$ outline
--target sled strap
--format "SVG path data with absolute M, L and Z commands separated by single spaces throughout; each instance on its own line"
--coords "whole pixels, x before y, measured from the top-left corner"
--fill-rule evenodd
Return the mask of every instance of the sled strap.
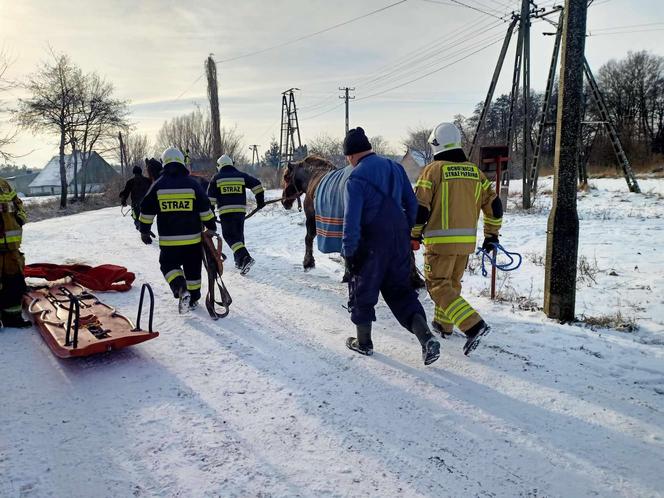
M 78 335 L 80 319 L 80 304 L 78 298 L 65 287 L 58 287 L 62 294 L 66 296 L 69 300 L 70 305 L 69 308 L 67 323 L 65 338 L 65 346 L 72 346 L 73 348 L 77 348 L 78 342 Z M 73 335 L 72 332 L 72 316 L 75 315 L 73 319 Z
M 131 331 L 135 332 L 142 331 L 140 324 L 145 293 L 146 289 L 148 291 L 150 299 L 148 331 L 151 333 L 153 332 L 153 324 L 154 302 L 154 296 L 153 291 L 148 283 L 144 283 L 142 287 L 140 296 L 138 309 L 136 323 L 136 327 Z

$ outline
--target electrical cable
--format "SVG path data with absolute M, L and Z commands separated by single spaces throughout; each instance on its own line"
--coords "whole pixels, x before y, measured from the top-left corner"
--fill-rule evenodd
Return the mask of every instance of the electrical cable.
M 312 33 L 307 34 L 278 44 L 272 46 L 257 50 L 233 57 L 217 60 L 216 63 L 225 63 L 257 55 L 283 47 L 330 31 L 373 15 L 397 6 L 408 1 L 409 0 L 401 0 L 359 16 L 336 24 Z

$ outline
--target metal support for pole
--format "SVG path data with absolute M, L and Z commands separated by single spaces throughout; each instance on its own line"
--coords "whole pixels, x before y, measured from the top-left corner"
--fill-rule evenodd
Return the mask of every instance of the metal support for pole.
M 523 0 L 522 8 L 521 21 L 523 28 L 523 113 L 522 146 L 522 204 L 524 209 L 530 209 L 530 184 L 528 176 L 529 160 L 532 143 L 530 124 L 530 28 L 531 24 L 530 17 L 530 0 Z
M 518 21 L 518 17 L 514 17 L 511 22 L 508 28 L 501 50 L 493 75 L 487 95 L 484 103 L 473 139 L 469 150 L 468 157 L 471 158 L 478 141 L 480 135 L 489 109 L 491 104 L 497 83 L 501 73 L 507 51 L 508 50 L 514 29 Z
M 609 114 L 607 105 L 594 77 L 588 62 L 584 56 L 583 63 L 583 70 L 590 88 L 592 96 L 599 110 L 601 118 L 605 123 L 609 135 L 610 141 L 618 162 L 622 170 L 630 192 L 641 193 L 637 180 L 622 146 L 619 136 Z
M 551 62 L 549 70 L 542 111 L 536 137 L 536 142 L 529 174 L 529 180 L 531 188 L 531 205 L 536 193 L 539 174 L 539 163 L 544 134 L 545 130 L 555 82 L 556 68 L 558 62 L 563 29 L 564 11 L 561 9 Z

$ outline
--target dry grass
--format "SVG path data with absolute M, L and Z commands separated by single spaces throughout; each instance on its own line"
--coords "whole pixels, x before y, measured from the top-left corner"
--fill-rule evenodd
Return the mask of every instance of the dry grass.
M 541 311 L 542 307 L 537 303 L 533 297 L 533 282 L 531 281 L 529 292 L 527 296 L 521 295 L 511 284 L 511 275 L 506 273 L 496 290 L 494 302 L 507 303 L 512 304 L 512 310 L 535 311 Z M 490 287 L 479 292 L 481 296 L 490 298 Z
M 581 255 L 578 260 L 577 267 L 577 284 L 585 284 L 589 287 L 597 284 L 597 276 L 601 271 L 598 265 L 595 257 L 592 261 L 584 255 Z
M 66 209 L 60 209 L 60 199 L 54 199 L 41 203 L 36 203 L 26 206 L 29 222 L 34 222 L 52 218 L 70 215 L 82 212 L 100 209 L 120 205 L 119 197 L 119 193 L 124 185 L 125 180 L 119 179 L 107 185 L 107 190 L 100 194 L 87 194 L 84 202 L 69 200 Z
M 580 321 L 593 330 L 600 329 L 611 329 L 623 332 L 633 332 L 639 329 L 636 319 L 633 317 L 624 316 L 620 311 L 615 312 L 617 313 L 597 316 L 588 316 L 582 315 Z

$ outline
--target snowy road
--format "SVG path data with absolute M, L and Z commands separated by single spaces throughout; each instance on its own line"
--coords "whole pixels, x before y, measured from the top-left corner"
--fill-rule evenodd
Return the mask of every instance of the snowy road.
M 608 182 L 580 199 L 581 254 L 598 263 L 597 284 L 579 283 L 578 315 L 621 312 L 636 318 L 641 329 L 628 333 L 555 324 L 539 312 L 521 311 L 516 303 L 493 303 L 478 294 L 489 282 L 476 274 L 465 277 L 469 297 L 496 330 L 470 359 L 463 356 L 461 336 L 444 342 L 441 359 L 431 367 L 423 368 L 416 339 L 400 328 L 381 302 L 374 343 L 377 353 L 372 359 L 355 355 L 343 346 L 350 329 L 339 263 L 317 252 L 317 269 L 302 273 L 303 215 L 273 207 L 247 221 L 247 244 L 258 262 L 246 278 L 227 268 L 225 280 L 234 299 L 229 318 L 213 323 L 202 308 L 185 318 L 174 314 L 175 304 L 157 268 L 158 247 L 143 247 L 130 221 L 115 208 L 28 224 L 24 250 L 29 261 L 108 263 L 125 265 L 137 274 L 137 282 L 151 281 L 157 298 L 155 327 L 162 335 L 151 342 L 103 356 L 69 361 L 56 360 L 36 331 L 7 329 L 0 332 L 0 497 L 243 496 L 488 496 L 492 497 L 537 496 L 664 496 L 664 259 L 663 202 L 654 191 L 646 199 L 611 189 Z M 541 303 L 542 268 L 538 261 L 544 250 L 546 211 L 528 215 L 508 213 L 503 239 L 507 247 L 530 254 L 521 270 L 502 282 L 502 287 Z M 105 301 L 133 315 L 139 289 L 123 294 L 105 294 Z

